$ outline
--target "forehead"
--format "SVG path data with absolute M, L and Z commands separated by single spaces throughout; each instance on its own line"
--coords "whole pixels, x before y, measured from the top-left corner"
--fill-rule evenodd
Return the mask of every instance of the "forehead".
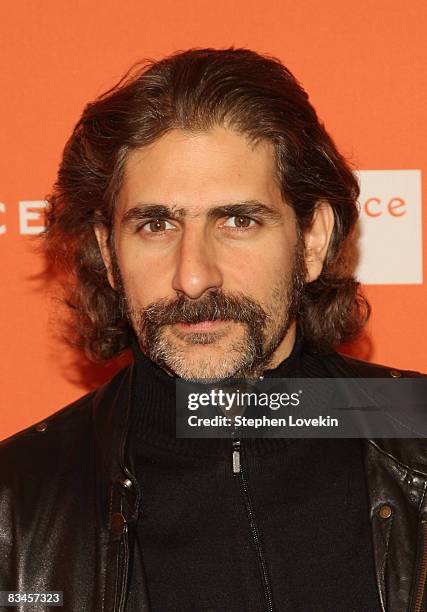
M 276 175 L 274 148 L 272 144 L 263 141 L 255 145 L 244 136 L 228 128 L 216 127 L 209 131 L 193 133 L 176 130 L 171 131 L 150 145 L 133 151 L 129 155 L 126 162 L 123 182 L 117 207 L 121 213 L 134 206 L 140 201 L 161 204 L 184 210 L 189 214 L 201 214 L 206 210 L 216 205 L 220 206 L 236 200 L 254 200 L 265 201 L 271 206 L 284 207 Z

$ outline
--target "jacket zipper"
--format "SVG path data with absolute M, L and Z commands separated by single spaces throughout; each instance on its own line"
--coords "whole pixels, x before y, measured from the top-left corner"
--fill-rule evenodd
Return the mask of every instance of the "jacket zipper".
M 422 612 L 422 605 L 424 597 L 426 584 L 427 574 L 427 520 L 423 520 L 421 524 L 422 526 L 422 545 L 423 549 L 422 554 L 421 563 L 419 567 L 418 579 L 415 592 L 415 603 L 414 612 Z
M 252 536 L 261 570 L 264 595 L 266 600 L 267 608 L 267 612 L 273 612 L 273 603 L 270 583 L 268 574 L 266 561 L 264 555 L 261 544 L 257 526 L 255 520 L 254 512 L 249 494 L 248 486 L 245 469 L 242 461 L 241 450 L 241 443 L 240 439 L 233 439 L 232 446 L 232 456 L 233 474 L 241 480 L 244 499 L 249 521 Z
M 123 570 L 121 578 L 120 585 L 118 593 L 119 597 L 119 601 L 117 609 L 117 612 L 124 612 L 125 608 L 126 598 L 126 589 L 128 569 L 128 560 L 129 556 L 128 543 L 128 532 L 127 525 L 124 534 L 123 532 L 122 541 L 120 544 L 120 548 L 122 553 L 123 565 Z M 118 558 L 120 558 L 120 552 Z

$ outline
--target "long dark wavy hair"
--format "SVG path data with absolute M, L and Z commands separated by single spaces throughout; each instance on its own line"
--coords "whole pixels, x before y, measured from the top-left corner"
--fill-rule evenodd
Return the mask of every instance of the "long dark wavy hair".
M 357 202 L 359 186 L 349 166 L 320 122 L 304 90 L 287 68 L 278 60 L 249 50 L 231 48 L 226 50 L 195 49 L 177 53 L 160 61 L 139 63 L 128 72 L 117 85 L 86 106 L 65 147 L 56 182 L 48 199 L 45 245 L 48 261 L 65 273 L 64 286 L 65 300 L 71 311 L 72 341 L 94 359 L 107 359 L 119 354 L 130 345 L 131 328 L 121 306 L 120 294 L 111 288 L 94 232 L 95 224 L 104 224 L 111 233 L 116 199 L 120 189 L 127 156 L 131 150 L 149 145 L 171 130 L 204 131 L 218 125 L 226 126 L 250 138 L 252 142 L 267 141 L 274 145 L 278 180 L 283 197 L 293 207 L 301 231 L 310 226 L 318 201 L 328 201 L 334 211 L 335 225 L 322 273 L 316 281 L 306 284 L 298 317 L 306 342 L 318 350 L 328 349 L 354 338 L 365 324 L 370 312 L 369 306 L 349 268 L 347 245 L 358 216 Z

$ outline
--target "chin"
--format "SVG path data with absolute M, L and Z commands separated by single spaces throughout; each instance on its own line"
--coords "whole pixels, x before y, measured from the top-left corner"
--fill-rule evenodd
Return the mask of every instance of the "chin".
M 167 367 L 179 377 L 188 380 L 197 380 L 216 381 L 231 377 L 239 370 L 239 365 L 237 355 L 235 360 L 220 358 L 218 356 L 210 358 L 208 356 L 192 358 L 181 354 L 181 358 L 171 359 L 166 362 Z
M 214 382 L 223 380 L 227 378 L 243 378 L 247 372 L 251 371 L 253 363 L 253 351 L 249 348 L 246 335 L 244 332 L 236 334 L 226 334 L 220 337 L 214 334 L 186 334 L 180 338 L 174 333 L 163 332 L 155 344 L 155 350 L 150 346 L 148 353 L 152 360 L 180 378 L 187 380 L 195 380 Z

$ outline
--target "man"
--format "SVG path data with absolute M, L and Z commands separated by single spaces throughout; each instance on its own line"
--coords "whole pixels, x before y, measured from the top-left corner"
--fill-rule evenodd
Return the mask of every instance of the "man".
M 334 347 L 358 334 L 370 311 L 347 267 L 347 240 L 357 219 L 358 185 L 296 80 L 280 62 L 246 50 L 202 50 L 180 53 L 140 69 L 87 107 L 65 148 L 56 185 L 48 201 L 47 257 L 74 279 L 64 286 L 74 325 L 74 341 L 94 358 L 109 359 L 131 347 L 135 361 L 106 385 L 2 444 L 0 467 L 1 528 L 0 533 L 0 589 L 12 591 L 63 591 L 66 611 L 143 611 L 251 612 L 272 611 L 359 612 L 425 610 L 427 486 L 426 446 L 422 440 L 296 439 L 178 439 L 175 435 L 175 380 L 298 377 L 392 377 L 417 375 L 359 361 L 335 353 Z

